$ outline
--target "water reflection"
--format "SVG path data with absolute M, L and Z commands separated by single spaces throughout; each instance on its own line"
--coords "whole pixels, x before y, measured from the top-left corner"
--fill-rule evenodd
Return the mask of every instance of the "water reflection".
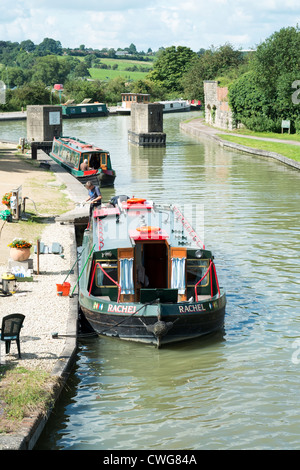
M 185 431 L 187 418 L 197 420 L 198 413 L 195 409 L 198 397 L 206 395 L 209 379 L 207 374 L 222 368 L 223 355 L 221 347 L 218 354 L 211 355 L 209 351 L 222 341 L 222 336 L 216 335 L 201 342 L 197 341 L 158 351 L 155 348 L 102 338 L 88 341 L 81 345 L 80 359 L 70 382 L 74 395 L 68 397 L 65 411 L 69 416 L 66 434 L 63 428 L 55 433 L 55 448 L 82 449 L 131 449 L 156 448 L 158 441 L 162 447 L 165 440 L 168 449 L 170 437 L 168 428 L 176 427 L 176 448 L 182 448 L 182 435 Z M 57 412 L 50 419 L 57 423 Z M 199 387 L 204 389 L 199 396 Z M 184 449 L 191 444 L 186 442 Z M 65 420 L 63 413 L 60 417 Z

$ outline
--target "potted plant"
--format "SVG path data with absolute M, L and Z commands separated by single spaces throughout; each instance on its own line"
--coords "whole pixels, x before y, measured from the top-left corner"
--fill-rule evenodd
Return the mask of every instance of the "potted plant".
M 12 194 L 10 191 L 9 193 L 5 193 L 3 197 L 2 198 L 2 204 L 6 205 L 6 206 L 10 207 L 10 201 Z
M 32 245 L 31 243 L 23 239 L 16 238 L 7 246 L 10 247 L 10 257 L 15 261 L 23 261 L 27 260 L 30 256 L 30 249 Z

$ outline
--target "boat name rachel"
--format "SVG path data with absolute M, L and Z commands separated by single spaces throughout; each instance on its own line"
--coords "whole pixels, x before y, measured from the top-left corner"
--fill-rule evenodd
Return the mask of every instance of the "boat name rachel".
M 108 308 L 108 312 L 125 313 L 135 313 L 136 311 L 136 306 L 131 305 L 127 306 L 121 305 L 115 305 L 109 304 Z
M 202 311 L 206 311 L 202 304 L 195 304 L 197 305 L 192 305 L 178 306 L 179 311 L 180 313 L 193 312 Z

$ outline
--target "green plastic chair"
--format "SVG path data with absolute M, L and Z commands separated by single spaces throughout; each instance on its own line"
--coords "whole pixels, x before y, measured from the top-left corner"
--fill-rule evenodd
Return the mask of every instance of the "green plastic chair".
M 20 338 L 19 340 L 20 331 L 22 327 L 25 316 L 16 312 L 15 314 L 11 314 L 3 317 L 1 330 L 0 340 L 5 342 L 6 354 L 10 352 L 11 341 L 16 341 L 17 345 L 18 353 L 19 358 L 21 358 L 20 345 Z

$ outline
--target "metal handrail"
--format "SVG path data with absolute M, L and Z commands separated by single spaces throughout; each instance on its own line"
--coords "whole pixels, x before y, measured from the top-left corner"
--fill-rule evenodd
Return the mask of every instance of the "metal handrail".
M 212 260 L 210 260 L 210 263 L 208 268 L 206 272 L 202 278 L 195 284 L 195 300 L 198 301 L 197 287 L 200 282 L 206 277 L 209 271 L 210 271 L 211 277 L 211 297 L 213 297 L 213 293 L 212 274 L 212 268 L 213 266 L 215 278 L 218 292 L 219 298 L 220 296 L 220 291 L 219 284 L 218 280 L 215 266 Z
M 119 303 L 120 296 L 121 290 L 121 285 L 119 284 L 113 279 L 108 275 L 101 265 L 101 263 L 97 262 L 94 267 L 91 280 L 89 292 L 89 296 L 90 296 L 93 283 L 95 274 L 95 272 L 98 265 L 102 271 L 118 288 L 118 295 L 117 302 Z

